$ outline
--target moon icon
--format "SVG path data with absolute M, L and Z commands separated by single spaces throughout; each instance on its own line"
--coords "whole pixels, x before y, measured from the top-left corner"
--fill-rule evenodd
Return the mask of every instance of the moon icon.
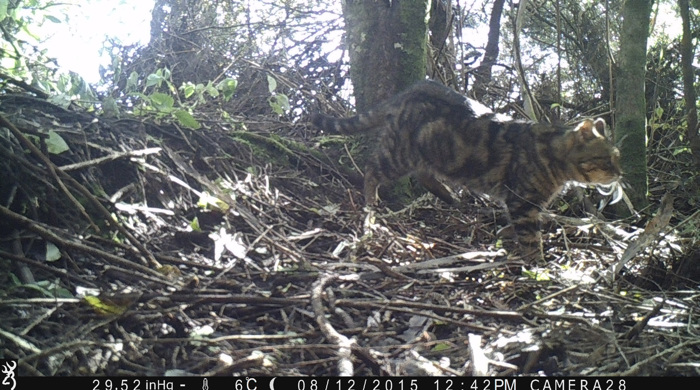
M 270 381 L 269 385 L 269 389 L 271 390 L 275 390 L 274 387 L 274 382 L 276 379 L 276 377 L 273 377 Z

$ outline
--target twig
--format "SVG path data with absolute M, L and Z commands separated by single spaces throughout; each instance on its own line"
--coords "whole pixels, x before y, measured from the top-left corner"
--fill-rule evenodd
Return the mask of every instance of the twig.
M 44 100 L 50 97 L 47 93 L 21 80 L 17 80 L 14 78 L 4 73 L 0 73 L 0 78 L 11 84 L 13 84 L 35 94 L 40 98 Z M 12 45 L 14 46 L 14 42 Z
M 9 129 L 12 134 L 18 139 L 23 146 L 27 148 L 38 158 L 42 161 L 47 168 L 51 176 L 68 198 L 96 231 L 100 231 L 86 211 L 82 204 L 78 201 L 68 189 L 62 179 L 67 179 L 67 181 L 74 181 L 72 178 L 56 168 L 57 168 L 49 158 L 47 157 L 30 141 L 10 122 L 2 115 L 0 115 L 0 125 L 1 125 Z M 79 187 L 79 183 L 75 182 Z M 91 196 L 88 191 L 89 196 Z
M 477 316 L 512 319 L 513 320 L 526 321 L 521 313 L 502 311 L 494 311 L 467 309 L 456 307 L 451 307 L 405 301 L 395 300 L 384 302 L 361 300 L 340 299 L 335 302 L 336 306 L 389 310 L 424 316 L 447 322 L 456 324 L 476 331 L 489 332 L 496 330 L 490 327 L 481 326 L 434 314 L 433 312 L 466 314 Z M 421 313 L 411 309 L 423 310 Z
M 66 172 L 95 166 L 127 157 L 131 157 L 142 156 L 150 154 L 156 154 L 160 152 L 162 148 L 157 147 L 149 148 L 125 152 L 120 152 L 114 153 L 98 158 L 73 164 L 57 167 L 62 171 Z
M 174 285 L 170 282 L 163 280 L 163 275 L 152 269 L 140 264 L 125 259 L 107 252 L 76 242 L 62 238 L 47 228 L 32 220 L 14 212 L 0 205 L 0 216 L 4 217 L 13 221 L 20 226 L 37 234 L 47 240 L 59 246 L 62 246 L 100 257 L 129 268 L 133 268 L 141 272 L 155 277 L 160 283 L 172 286 Z
M 536 301 L 523 305 L 517 309 L 521 312 L 529 308 L 534 305 L 538 305 L 543 303 L 556 297 L 567 293 L 578 288 L 578 285 L 574 285 L 569 287 L 549 295 L 542 298 Z
M 658 314 L 665 303 L 665 300 L 663 300 L 660 302 L 639 321 L 631 328 L 625 333 L 624 338 L 631 340 L 635 339 L 642 331 L 646 326 L 651 318 L 652 318 Z
M 363 172 L 357 165 L 352 155 L 348 149 L 347 144 L 343 144 L 344 148 L 344 149 L 352 164 L 357 171 L 358 172 L 364 176 Z
M 665 229 L 669 222 L 673 212 L 673 196 L 667 193 L 662 199 L 659 210 L 652 220 L 648 222 L 643 233 L 633 242 L 627 248 L 624 252 L 620 260 L 615 264 L 614 268 L 613 277 L 618 274 L 624 265 L 635 256 L 649 246 L 653 241 L 657 239 L 661 231 Z
M 0 250 L 0 258 L 6 258 L 15 261 L 30 265 L 34 269 L 40 269 L 44 271 L 59 275 L 61 277 L 67 278 L 78 282 L 83 285 L 93 285 L 95 284 L 85 279 L 71 273 L 64 269 L 49 266 L 41 262 L 35 260 L 29 259 L 23 256 L 17 255 L 7 252 Z
M 148 261 L 142 263 L 145 265 L 149 264 L 157 268 L 161 266 L 149 251 L 125 228 L 120 224 L 115 222 L 112 215 L 94 196 L 91 192 L 65 172 L 57 168 L 53 162 L 47 157 L 10 122 L 2 115 L 0 115 L 0 125 L 7 127 L 23 146 L 27 147 L 32 153 L 43 162 L 56 182 L 66 195 L 96 231 L 101 231 L 94 223 L 82 205 L 73 195 L 64 184 L 63 180 L 74 186 L 78 191 L 82 195 L 95 207 L 109 225 L 114 227 L 129 240 Z
M 470 272 L 487 269 L 497 268 L 501 266 L 505 266 L 507 262 L 493 263 L 485 263 L 472 266 L 467 266 L 458 268 L 436 269 L 433 267 L 457 263 L 465 261 L 483 261 L 484 258 L 493 258 L 507 255 L 503 250 L 493 252 L 487 251 L 477 251 L 448 256 L 400 266 L 393 268 L 394 271 L 399 272 L 415 271 L 420 274 L 421 273 L 454 272 Z
M 692 339 L 681 343 L 677 345 L 662 351 L 654 355 L 635 364 L 627 370 L 622 372 L 615 372 L 605 373 L 599 374 L 602 376 L 628 376 L 639 375 L 641 369 L 646 365 L 656 360 L 665 355 L 676 352 L 682 350 L 691 346 L 700 345 L 700 340 Z
M 351 359 L 352 344 L 355 344 L 355 341 L 337 332 L 325 317 L 324 308 L 322 300 L 323 291 L 326 285 L 332 281 L 341 278 L 339 275 L 331 274 L 327 274 L 321 276 L 314 284 L 312 288 L 311 302 L 316 316 L 316 320 L 319 325 L 322 332 L 328 337 L 330 341 L 338 345 L 338 349 L 339 363 L 338 361 L 339 376 L 351 376 L 355 373 Z M 351 276 L 356 279 L 356 275 Z M 350 278 L 342 278 L 347 280 Z
M 4 330 L 0 328 L 0 336 L 4 337 L 12 342 L 18 347 L 22 349 L 36 354 L 41 352 L 41 350 L 30 342 L 18 336 Z

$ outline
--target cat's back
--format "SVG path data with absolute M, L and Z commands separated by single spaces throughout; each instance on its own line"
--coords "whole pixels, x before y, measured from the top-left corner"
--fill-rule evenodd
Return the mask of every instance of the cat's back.
M 379 104 L 368 111 L 348 118 L 336 118 L 320 114 L 312 114 L 311 121 L 316 127 L 337 133 L 350 134 L 367 131 L 379 127 L 396 131 L 415 131 L 424 123 L 443 119 L 456 124 L 491 112 L 488 108 L 437 82 L 429 80 L 425 80 L 414 84 L 385 102 Z
M 371 112 L 370 115 L 374 113 L 403 128 L 417 126 L 426 122 L 441 119 L 463 120 L 475 118 L 479 115 L 472 106 L 474 102 L 454 90 L 435 81 L 425 80 L 415 84 L 397 95 Z

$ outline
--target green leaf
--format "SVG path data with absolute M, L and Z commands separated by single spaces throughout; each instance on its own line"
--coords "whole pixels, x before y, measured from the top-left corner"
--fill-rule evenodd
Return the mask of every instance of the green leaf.
M 116 99 L 108 95 L 101 103 L 103 114 L 107 117 L 113 117 L 111 118 L 119 117 L 119 107 L 116 101 Z
M 198 207 L 209 210 L 218 210 L 222 211 L 226 213 L 230 207 L 227 203 L 211 195 L 206 192 L 202 192 L 197 204 Z
M 202 230 L 199 224 L 198 217 L 193 217 L 195 218 L 191 221 L 190 226 L 194 232 L 201 232 Z
M 174 105 L 174 100 L 172 96 L 162 93 L 156 92 L 150 95 L 151 104 L 158 110 L 164 112 L 170 112 Z
M 657 118 L 661 118 L 662 114 L 663 116 L 664 109 L 661 107 L 657 107 L 654 112 L 656 117 Z
M 54 244 L 50 242 L 46 242 L 46 261 L 48 262 L 52 262 L 60 259 L 61 255 L 60 251 Z
M 275 90 L 277 86 L 277 82 L 276 81 L 272 76 L 268 75 L 267 74 L 268 88 L 270 93 L 273 93 Z
M 22 284 L 21 287 L 29 289 L 34 290 L 38 292 L 47 297 L 54 298 L 56 297 L 61 298 L 72 298 L 73 296 L 70 291 L 62 287 L 58 284 L 47 280 L 43 280 L 35 283 L 26 284 Z
M 124 313 L 128 308 L 128 306 L 116 304 L 99 298 L 94 296 L 87 296 L 83 299 L 88 305 L 92 307 L 94 311 L 101 315 L 120 315 Z
M 193 129 L 200 129 L 201 125 L 188 111 L 182 110 L 177 110 L 172 114 L 177 118 L 181 125 Z
M 283 109 L 281 107 L 277 102 L 272 99 L 270 99 L 270 105 L 273 111 L 274 112 L 279 115 L 283 115 L 284 113 Z
M 216 87 L 223 95 L 225 101 L 229 101 L 235 93 L 237 86 L 237 80 L 231 78 L 227 78 L 219 83 Z
M 438 343 L 432 348 L 431 352 L 439 352 L 451 349 L 452 348 L 450 344 L 446 343 Z
M 111 54 L 111 69 L 113 70 L 114 76 L 113 74 L 114 79 L 113 84 L 117 85 L 121 79 L 122 68 L 121 63 L 122 57 L 116 54 Z M 100 65 L 101 73 L 107 70 Z
M 68 108 L 72 101 L 71 96 L 68 95 L 64 93 L 58 93 L 60 94 L 53 95 L 47 100 L 53 104 L 57 105 L 66 109 Z
M 290 110 L 290 106 L 288 97 L 284 94 L 278 94 L 274 97 L 276 97 L 276 99 L 280 105 L 285 111 Z
M 134 71 L 129 76 L 127 80 L 126 89 L 127 92 L 133 91 L 137 90 L 139 75 L 138 73 Z
M 46 141 L 48 151 L 52 154 L 59 154 L 69 150 L 71 150 L 65 141 L 59 134 L 52 130 L 50 130 L 48 139 Z
M 548 271 L 542 271 L 538 272 L 529 270 L 523 270 L 523 274 L 528 277 L 537 281 L 550 281 L 551 279 L 550 275 Z
M 147 76 L 146 83 L 146 87 L 148 87 L 156 85 L 160 86 L 160 85 L 164 80 L 164 79 L 161 75 L 162 72 L 159 69 L 156 74 L 150 74 Z
M 271 97 L 269 101 L 271 107 L 273 111 L 279 115 L 283 115 L 286 111 L 290 109 L 289 101 L 286 95 L 279 93 Z
M 210 80 L 209 83 L 204 87 L 204 91 L 214 98 L 218 96 L 219 96 L 219 90 L 213 86 L 212 82 Z
M 188 82 L 183 85 L 179 88 L 183 91 L 185 98 L 189 98 L 190 97 L 194 94 L 196 89 L 195 85 L 190 82 Z
M 0 0 L 0 22 L 4 20 L 8 15 L 7 16 L 7 11 L 9 0 Z
M 691 150 L 687 147 L 679 147 L 681 148 L 676 148 L 672 153 L 673 156 L 676 156 L 682 153 L 691 153 Z

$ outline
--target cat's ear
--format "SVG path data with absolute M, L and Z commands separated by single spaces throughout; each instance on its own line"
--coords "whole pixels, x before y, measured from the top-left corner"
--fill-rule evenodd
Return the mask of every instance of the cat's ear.
M 598 133 L 610 140 L 612 140 L 612 136 L 611 132 L 604 119 L 602 118 L 596 118 L 594 121 L 594 126 Z
M 605 123 L 603 119 L 598 119 L 594 122 L 589 119 L 586 119 L 579 124 L 573 131 L 577 134 L 580 141 L 587 142 L 597 138 L 602 138 L 604 133 Z M 603 125 L 601 130 L 600 125 Z

